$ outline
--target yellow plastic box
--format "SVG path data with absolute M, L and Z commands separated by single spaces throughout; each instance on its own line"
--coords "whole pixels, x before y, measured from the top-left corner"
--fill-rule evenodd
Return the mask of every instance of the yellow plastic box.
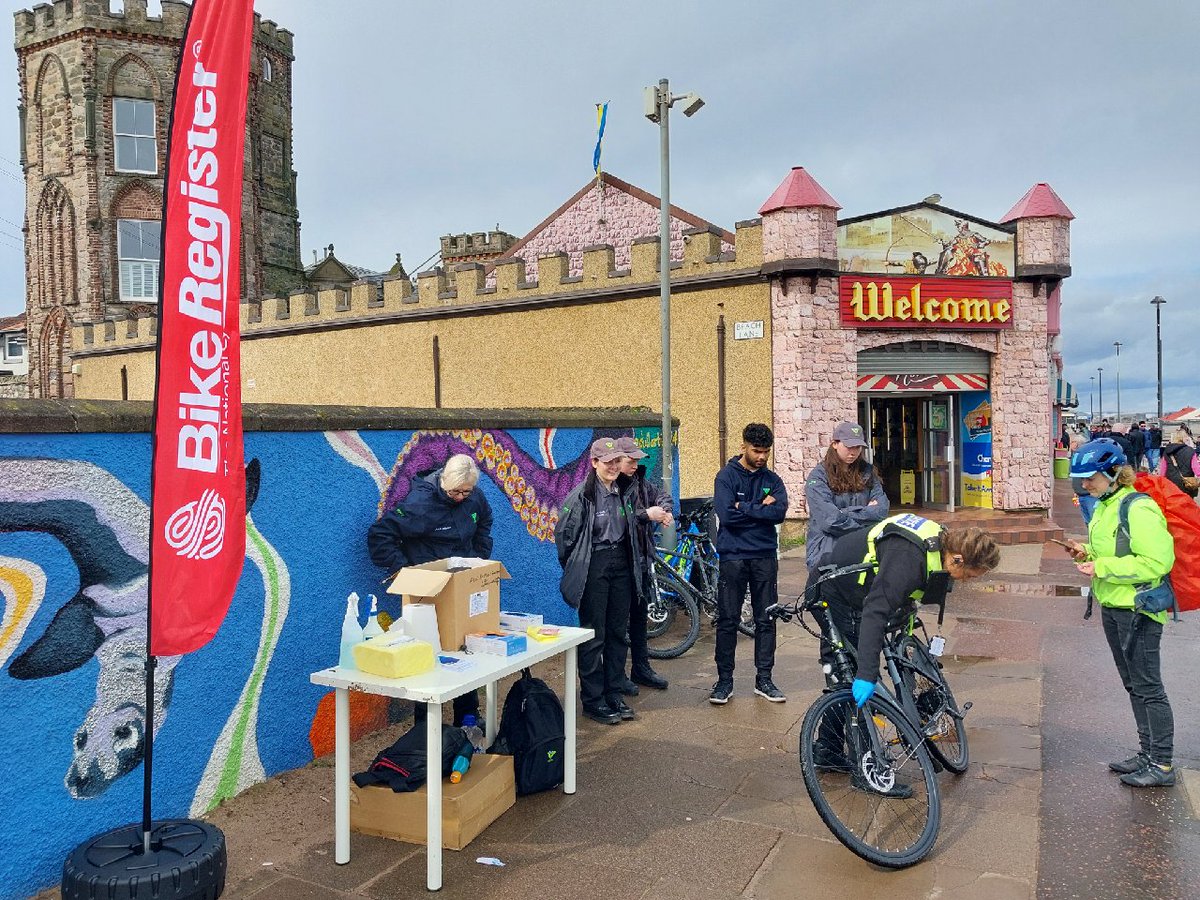
M 353 652 L 357 668 L 365 673 L 391 678 L 402 678 L 432 670 L 436 664 L 432 644 L 402 634 L 384 633 L 354 646 Z

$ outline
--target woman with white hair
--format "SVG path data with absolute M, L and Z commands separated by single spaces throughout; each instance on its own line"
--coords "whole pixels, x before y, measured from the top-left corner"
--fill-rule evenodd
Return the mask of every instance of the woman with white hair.
M 489 503 L 478 486 L 480 473 L 473 459 L 464 453 L 450 457 L 441 469 L 413 479 L 408 495 L 396 508 L 386 513 L 370 526 L 367 537 L 368 550 L 373 562 L 391 574 L 408 565 L 417 565 L 453 556 L 489 558 L 492 550 L 492 514 Z M 478 696 L 473 692 L 454 700 L 455 724 L 461 724 L 463 714 L 478 712 Z M 417 704 L 418 718 L 426 705 Z
M 1169 443 L 1163 447 L 1158 469 L 1158 474 L 1165 477 L 1190 496 L 1196 499 L 1200 486 L 1200 456 L 1197 452 L 1190 431 L 1181 427 L 1174 432 Z

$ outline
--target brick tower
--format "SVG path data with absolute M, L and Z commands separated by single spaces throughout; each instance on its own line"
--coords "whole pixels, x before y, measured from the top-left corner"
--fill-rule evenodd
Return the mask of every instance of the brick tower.
M 148 17 L 146 0 L 125 0 L 123 14 L 110 14 L 108 0 L 57 0 L 15 13 L 15 38 L 20 86 L 21 161 L 26 183 L 26 305 L 30 360 L 29 384 L 31 397 L 72 397 L 71 328 L 76 324 L 156 315 L 165 153 L 175 71 L 189 4 L 163 0 L 161 17 Z M 242 296 L 247 300 L 302 284 L 295 172 L 292 167 L 291 68 L 294 60 L 292 34 L 256 16 L 250 71 L 242 231 Z

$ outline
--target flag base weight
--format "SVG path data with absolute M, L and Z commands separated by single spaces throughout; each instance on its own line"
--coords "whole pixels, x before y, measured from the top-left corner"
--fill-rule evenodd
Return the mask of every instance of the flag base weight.
M 223 893 L 227 868 L 226 842 L 222 831 L 207 822 L 188 819 L 171 819 L 152 822 L 150 852 L 145 854 L 142 823 L 129 824 L 95 836 L 72 850 L 64 863 L 61 890 L 63 900 L 103 900 L 116 896 L 130 900 L 216 900 Z

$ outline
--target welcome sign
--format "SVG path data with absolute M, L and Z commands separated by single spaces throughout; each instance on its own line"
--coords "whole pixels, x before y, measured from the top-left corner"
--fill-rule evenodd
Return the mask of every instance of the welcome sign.
M 958 278 L 891 278 L 875 276 L 842 276 L 839 280 L 841 322 L 844 327 L 865 328 L 926 328 L 960 330 L 1004 330 L 1013 328 L 1012 282 L 1006 279 Z

